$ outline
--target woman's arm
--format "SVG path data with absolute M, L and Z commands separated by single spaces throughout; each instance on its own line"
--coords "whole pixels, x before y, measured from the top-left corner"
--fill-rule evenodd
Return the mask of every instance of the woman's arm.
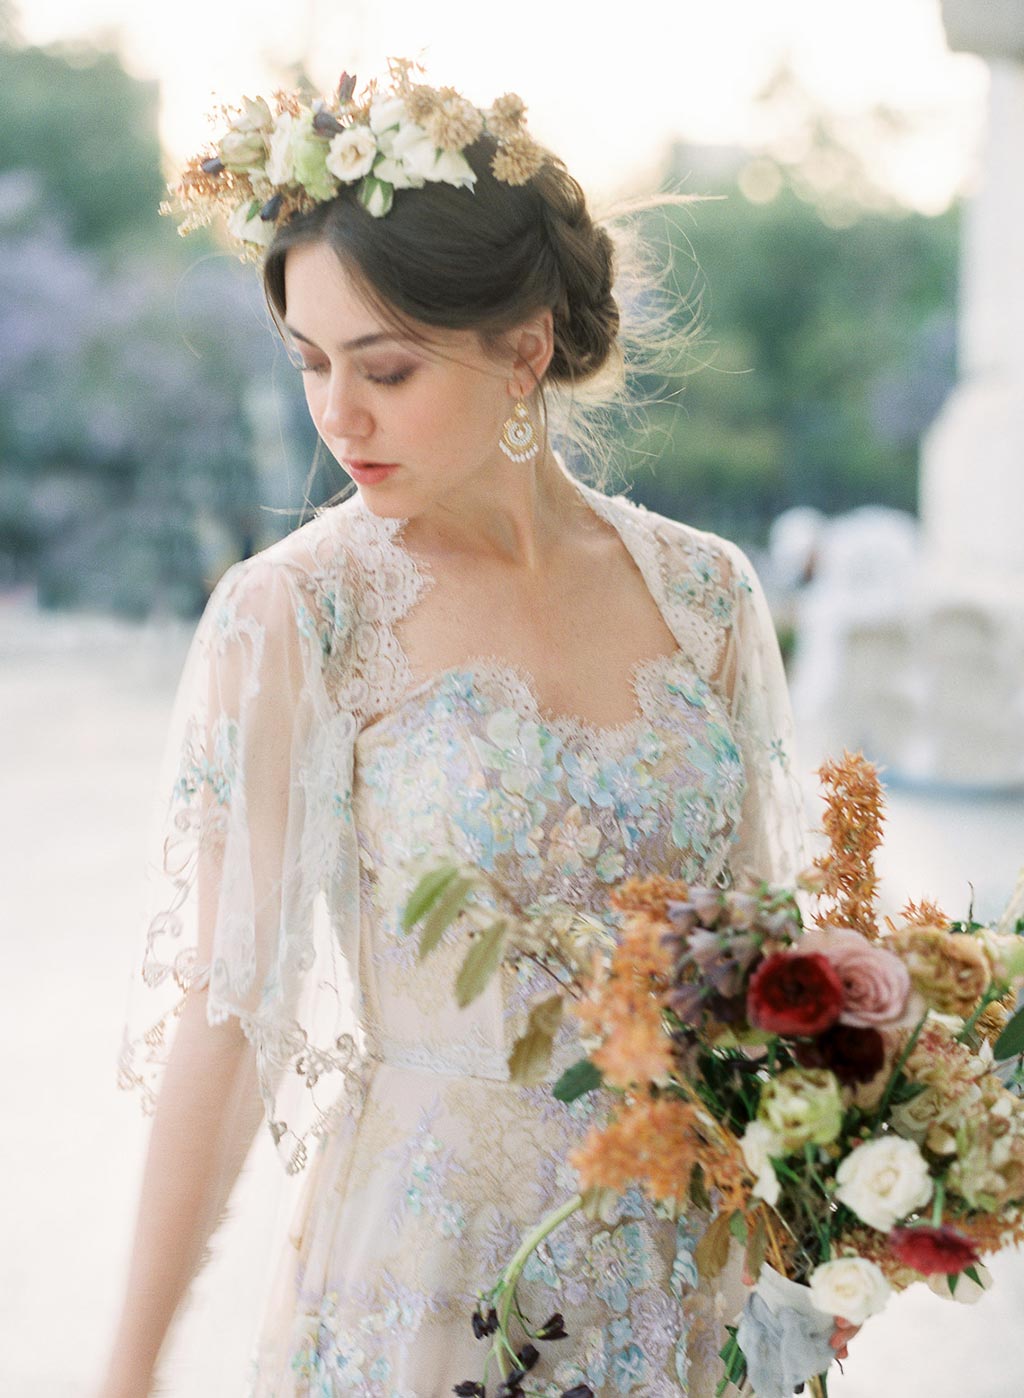
M 147 1398 L 157 1362 L 173 1318 L 203 1258 L 206 1246 L 221 1216 L 264 1113 L 256 1087 L 255 1054 L 235 1018 L 213 1028 L 207 1024 L 205 991 L 188 995 L 167 1065 L 148 1144 L 125 1296 L 106 1375 L 95 1398 Z

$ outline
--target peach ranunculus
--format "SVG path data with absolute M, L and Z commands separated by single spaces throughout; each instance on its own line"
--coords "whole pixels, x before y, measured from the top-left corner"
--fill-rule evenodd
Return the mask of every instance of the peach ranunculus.
M 913 998 L 910 974 L 902 960 L 892 952 L 874 944 L 852 929 L 827 927 L 807 932 L 798 943 L 798 950 L 823 955 L 829 960 L 842 982 L 844 993 L 844 1005 L 839 1017 L 839 1023 L 862 1028 L 892 1027 L 906 1022 Z

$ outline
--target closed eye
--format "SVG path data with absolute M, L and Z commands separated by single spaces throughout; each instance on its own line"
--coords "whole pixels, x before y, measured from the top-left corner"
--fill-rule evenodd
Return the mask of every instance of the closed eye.
M 366 374 L 369 381 L 379 385 L 388 386 L 395 386 L 407 380 L 411 375 L 413 371 L 411 368 L 404 368 L 385 375 Z

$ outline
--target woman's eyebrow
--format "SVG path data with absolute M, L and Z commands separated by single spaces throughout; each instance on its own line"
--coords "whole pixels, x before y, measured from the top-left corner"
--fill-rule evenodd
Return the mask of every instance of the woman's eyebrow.
M 397 340 L 398 336 L 391 332 L 383 331 L 381 332 L 373 332 L 343 343 L 338 347 L 344 351 L 358 350 L 383 341 L 392 341 Z M 284 327 L 292 337 L 314 347 L 319 348 L 313 341 L 286 323 Z

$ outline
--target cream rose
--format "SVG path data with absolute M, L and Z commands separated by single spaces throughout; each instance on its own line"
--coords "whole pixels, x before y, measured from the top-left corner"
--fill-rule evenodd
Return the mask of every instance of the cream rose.
M 893 1134 L 860 1145 L 843 1159 L 837 1171 L 836 1198 L 870 1226 L 886 1232 L 902 1219 L 931 1200 L 934 1186 L 926 1161 L 915 1143 Z
M 779 1181 L 771 1162 L 773 1158 L 781 1158 L 785 1153 L 781 1141 L 767 1125 L 759 1120 L 749 1123 L 739 1143 L 747 1166 L 758 1177 L 751 1194 L 772 1206 L 777 1204 L 780 1192 Z
M 830 927 L 806 933 L 799 943 L 799 951 L 823 954 L 832 964 L 842 982 L 845 996 L 840 1022 L 856 1027 L 883 1027 L 896 1025 L 905 1018 L 911 993 L 911 980 L 906 966 L 895 954 L 872 944 L 861 934 L 851 929 Z
M 266 165 L 267 176 L 273 185 L 278 186 L 290 183 L 294 178 L 294 146 L 296 135 L 297 120 L 291 113 L 285 112 L 278 119 L 269 143 L 269 153 Z
M 811 1299 L 816 1308 L 829 1315 L 840 1317 L 855 1325 L 860 1325 L 884 1308 L 891 1294 L 891 1287 L 876 1264 L 861 1257 L 843 1257 L 821 1264 L 815 1269 L 809 1280 Z
M 370 129 L 364 126 L 350 128 L 334 136 L 330 143 L 326 163 L 326 168 L 342 182 L 351 183 L 369 173 L 373 166 L 378 150 L 376 138 Z

